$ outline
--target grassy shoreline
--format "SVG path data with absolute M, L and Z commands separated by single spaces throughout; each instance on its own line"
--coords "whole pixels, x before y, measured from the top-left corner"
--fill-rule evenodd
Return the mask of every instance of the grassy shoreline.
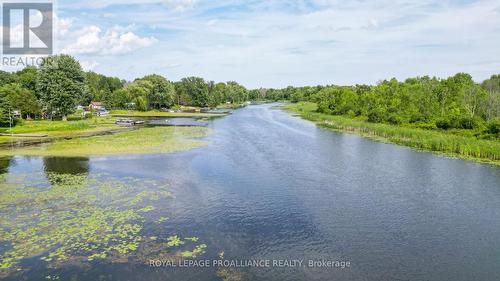
M 212 113 L 190 112 L 171 112 L 149 111 L 142 112 L 140 111 L 118 110 L 114 110 L 109 114 L 114 117 L 187 117 L 185 118 L 194 117 L 222 117 L 228 115 L 225 113 Z
M 199 139 L 208 135 L 208 129 L 203 127 L 155 127 L 153 128 L 144 128 L 100 136 L 93 136 L 85 138 L 77 138 L 65 140 L 60 140 L 35 146 L 6 149 L 0 149 L 0 156 L 43 156 L 76 157 L 102 156 L 125 155 L 149 154 L 179 152 L 192 149 L 206 145 L 206 142 Z
M 119 132 L 125 129 L 114 124 L 115 118 L 107 118 L 95 117 L 95 118 L 76 121 L 54 121 L 46 120 L 24 121 L 11 129 L 9 128 L 0 128 L 0 133 L 17 135 L 24 134 L 47 134 L 47 137 L 31 137 L 9 136 L 0 136 L 0 144 L 11 142 L 36 141 L 43 141 L 68 138 L 84 137 L 109 133 Z
M 295 113 L 304 119 L 314 122 L 319 126 L 338 131 L 356 134 L 373 140 L 407 146 L 419 150 L 432 152 L 450 157 L 492 164 L 496 165 L 500 165 L 500 141 L 480 140 L 473 137 L 459 136 L 444 132 L 427 130 L 390 125 L 386 124 L 372 123 L 343 116 L 339 116 L 324 114 L 316 112 L 316 105 L 312 103 L 298 103 L 296 104 L 289 104 L 284 106 L 285 110 Z

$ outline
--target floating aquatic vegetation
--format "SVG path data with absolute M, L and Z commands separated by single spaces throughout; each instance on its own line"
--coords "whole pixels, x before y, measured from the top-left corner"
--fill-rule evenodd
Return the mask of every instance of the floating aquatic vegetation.
M 168 219 L 168 217 L 160 217 L 157 221 L 157 223 L 162 223 L 167 221 Z
M 227 267 L 219 267 L 217 270 L 216 275 L 224 281 L 241 281 L 246 279 L 245 274 L 238 269 L 237 268 Z M 224 260 L 225 258 L 225 253 L 226 252 L 223 251 L 219 252 L 218 256 L 220 260 Z
M 180 252 L 180 256 L 183 257 L 195 258 L 196 257 L 204 253 L 207 246 L 206 244 L 199 244 L 201 245 L 197 245 L 192 251 L 186 251 Z
M 170 247 L 174 247 L 179 246 L 184 244 L 184 242 L 176 235 L 175 235 L 167 238 L 167 246 Z
M 150 215 L 155 209 L 154 202 L 172 196 L 167 186 L 159 182 L 134 178 L 115 178 L 105 175 L 77 175 L 46 173 L 36 173 L 32 174 L 10 175 L 0 175 L 0 245 L 6 245 L 0 248 L 0 277 L 22 269 L 19 264 L 23 260 L 29 258 L 38 258 L 49 266 L 56 268 L 65 263 L 75 261 L 93 261 L 97 260 L 128 261 L 132 255 L 137 260 L 154 252 L 165 251 L 166 247 L 181 247 L 186 241 L 195 242 L 199 239 L 195 237 L 182 239 L 175 235 L 162 240 L 155 236 L 147 236 L 142 232 L 147 217 L 149 221 L 165 221 L 166 217 L 154 218 Z M 194 257 L 203 253 L 207 245 L 198 245 L 191 251 L 185 251 L 180 254 L 169 253 L 181 257 Z M 134 253 L 140 249 L 144 252 L 141 254 Z

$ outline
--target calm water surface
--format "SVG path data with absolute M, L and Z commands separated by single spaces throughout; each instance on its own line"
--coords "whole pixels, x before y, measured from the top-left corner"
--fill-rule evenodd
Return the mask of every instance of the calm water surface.
M 446 158 L 393 145 L 374 142 L 354 136 L 324 130 L 269 105 L 258 105 L 235 111 L 233 115 L 207 123 L 214 133 L 209 137 L 209 146 L 188 152 L 174 154 L 103 158 L 30 158 L 16 157 L 0 161 L 0 172 L 13 174 L 32 171 L 48 171 L 62 173 L 106 174 L 156 179 L 170 183 L 175 198 L 165 201 L 164 211 L 168 212 L 170 220 L 163 225 L 146 225 L 145 231 L 159 235 L 179 234 L 199 237 L 209 247 L 202 258 L 213 259 L 223 250 L 227 259 L 262 259 L 337 260 L 350 261 L 351 268 L 291 268 L 241 269 L 248 280 L 500 280 L 500 171 L 498 167 Z M 188 269 L 152 268 L 145 264 L 120 264 L 96 263 L 91 267 L 71 265 L 56 272 L 65 280 L 220 280 L 214 268 L 192 268 Z M 49 272 L 55 273 L 36 261 L 22 278 L 26 280 L 38 280 Z

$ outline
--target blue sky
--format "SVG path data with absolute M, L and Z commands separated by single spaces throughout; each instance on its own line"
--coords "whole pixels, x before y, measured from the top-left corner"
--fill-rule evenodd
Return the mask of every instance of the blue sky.
M 235 80 L 249 87 L 280 87 L 296 85 L 375 83 L 382 79 L 394 77 L 401 79 L 412 76 L 425 75 L 444 77 L 460 72 L 469 72 L 478 81 L 500 72 L 500 0 L 475 1 L 427 0 L 414 1 L 366 0 L 343 1 L 335 0 L 251 0 L 247 1 L 235 0 L 94 0 L 80 1 L 58 0 L 57 47 L 60 52 L 72 54 L 80 60 L 86 69 L 131 80 L 155 72 L 173 80 L 188 76 L 201 76 L 208 80 L 223 81 Z

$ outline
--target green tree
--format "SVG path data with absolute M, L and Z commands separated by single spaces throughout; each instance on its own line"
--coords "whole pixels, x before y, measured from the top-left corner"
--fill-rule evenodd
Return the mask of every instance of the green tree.
M 229 81 L 231 82 L 227 82 L 226 91 L 227 89 L 227 94 L 228 98 L 231 103 L 241 103 L 248 100 L 248 93 L 247 89 L 243 86 L 233 81 Z
M 66 55 L 57 55 L 45 60 L 38 72 L 36 86 L 36 92 L 40 95 L 42 104 L 50 117 L 62 117 L 63 120 L 66 120 L 67 115 L 73 113 L 77 104 L 81 98 L 86 96 L 88 91 L 85 82 L 85 76 L 79 63 L 73 57 Z
M 16 83 L 10 84 L 0 87 L 0 91 L 5 97 L 5 99 L 10 109 L 18 111 L 24 116 L 30 117 L 32 115 L 36 115 L 40 113 L 40 106 L 36 97 L 33 92 L 21 86 L 21 84 Z
M 149 109 L 148 97 L 153 90 L 154 86 L 152 82 L 144 80 L 138 80 L 128 85 L 125 89 L 127 97 L 130 102 L 135 104 L 135 110 L 146 111 Z
M 0 86 L 2 86 L 8 84 L 17 82 L 17 77 L 13 74 L 9 72 L 3 71 L 0 70 Z
M 148 96 L 149 107 L 158 109 L 162 107 L 170 107 L 173 105 L 175 97 L 175 88 L 172 83 L 165 78 L 159 75 L 149 75 L 142 78 L 141 80 L 145 80 L 150 82 L 154 85 Z
M 183 99 L 184 105 L 188 105 L 187 100 L 190 99 L 190 105 L 204 107 L 202 106 L 207 106 L 209 101 L 208 98 L 209 89 L 207 84 L 203 78 L 195 77 L 190 77 L 186 78 L 183 78 L 175 89 L 178 91 L 179 99 Z
M 29 66 L 17 72 L 16 73 L 18 83 L 19 83 L 25 88 L 33 92 L 34 94 L 36 91 L 36 86 L 37 68 L 30 66 Z

